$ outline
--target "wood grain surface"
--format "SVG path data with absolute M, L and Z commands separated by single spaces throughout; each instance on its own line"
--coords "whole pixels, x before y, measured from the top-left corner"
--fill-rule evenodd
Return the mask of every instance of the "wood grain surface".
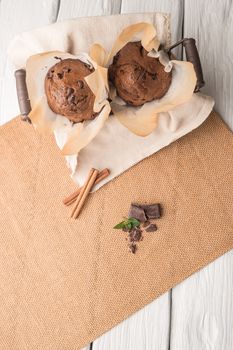
M 196 38 L 204 71 L 206 85 L 203 91 L 213 96 L 216 102 L 215 107 L 229 126 L 233 129 L 233 44 L 233 0 L 195 0 L 150 0 L 146 1 L 136 0 L 46 0 L 41 1 L 33 0 L 0 0 L 0 123 L 3 124 L 18 114 L 14 78 L 11 73 L 12 67 L 7 59 L 6 52 L 9 42 L 17 33 L 50 23 L 76 17 L 156 11 L 167 12 L 171 13 L 172 42 L 174 42 L 183 36 Z M 168 292 L 98 339 L 85 349 L 104 350 L 233 350 L 233 344 L 233 252 L 229 252 L 183 282 L 172 290 Z M 175 51 L 177 56 L 181 57 L 181 48 Z

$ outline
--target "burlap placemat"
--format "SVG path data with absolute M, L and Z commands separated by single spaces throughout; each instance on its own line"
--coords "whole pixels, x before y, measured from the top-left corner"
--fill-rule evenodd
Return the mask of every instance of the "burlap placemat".
M 233 201 L 232 177 L 233 173 L 232 134 L 216 114 L 212 113 L 205 123 L 196 130 L 138 164 L 91 195 L 78 220 L 68 219 L 68 209 L 62 203 L 63 197 L 75 189 L 65 163 L 52 137 L 38 135 L 31 126 L 24 123 L 17 118 L 0 128 L 0 280 L 0 350 L 20 349 L 79 349 L 184 279 L 233 247 L 232 213 Z M 159 230 L 144 237 L 135 256 L 128 252 L 124 233 L 113 230 L 113 226 L 126 214 L 131 201 L 144 202 L 161 202 L 163 207 L 163 217 L 157 222 Z

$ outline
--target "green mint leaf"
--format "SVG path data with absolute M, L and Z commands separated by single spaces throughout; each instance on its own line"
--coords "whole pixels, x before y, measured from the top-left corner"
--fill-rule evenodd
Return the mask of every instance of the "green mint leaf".
M 125 220 L 121 222 L 114 226 L 114 229 L 121 229 L 126 228 L 130 230 L 133 228 L 140 226 L 140 221 L 136 220 L 138 219 L 132 218 L 126 218 L 124 217 Z
M 128 229 L 132 229 L 133 226 L 131 222 L 127 222 L 126 226 Z
M 131 223 L 132 227 L 136 227 L 140 226 L 140 223 L 137 219 L 133 218 L 129 218 L 128 221 L 129 222 Z
M 125 221 L 123 221 L 119 223 L 112 228 L 117 229 L 121 229 L 125 227 L 126 225 L 125 226 Z

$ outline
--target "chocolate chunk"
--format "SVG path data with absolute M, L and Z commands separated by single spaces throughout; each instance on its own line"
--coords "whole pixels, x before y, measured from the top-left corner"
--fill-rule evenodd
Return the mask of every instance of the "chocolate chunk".
M 78 80 L 77 82 L 78 88 L 83 89 L 84 87 L 84 82 L 82 80 Z
M 66 89 L 66 93 L 68 97 L 69 96 L 75 92 L 75 90 L 73 88 L 69 87 Z
M 134 228 L 130 231 L 129 236 L 129 238 L 131 242 L 137 241 L 137 242 L 141 240 L 142 236 L 142 230 L 139 228 Z
M 139 206 L 132 204 L 131 203 L 130 209 L 128 214 L 129 218 L 134 218 L 140 221 L 141 222 L 145 222 L 147 219 L 143 208 Z
M 63 72 L 68 73 L 72 72 L 71 71 L 71 69 L 67 67 L 64 67 L 63 70 Z
M 161 211 L 160 204 L 152 204 L 148 205 L 137 205 L 144 210 L 145 214 L 148 219 L 157 219 L 161 217 Z
M 74 94 L 70 94 L 72 95 L 69 95 L 67 99 L 70 104 L 76 104 L 77 102 L 77 98 Z
M 85 67 L 89 69 L 90 69 L 91 72 L 95 71 L 94 70 L 94 69 L 91 64 L 84 63 Z
M 57 77 L 60 79 L 64 78 L 63 77 L 63 72 L 61 73 L 57 73 Z
M 131 253 L 135 254 L 137 249 L 137 247 L 135 243 L 131 243 L 129 246 L 129 249 Z
M 53 73 L 51 72 L 50 71 L 47 75 L 47 79 L 52 79 L 53 77 Z
M 154 81 L 157 77 L 157 76 L 158 75 L 154 74 L 151 76 Z
M 151 224 L 144 230 L 147 232 L 153 232 L 157 231 L 157 226 L 155 224 Z

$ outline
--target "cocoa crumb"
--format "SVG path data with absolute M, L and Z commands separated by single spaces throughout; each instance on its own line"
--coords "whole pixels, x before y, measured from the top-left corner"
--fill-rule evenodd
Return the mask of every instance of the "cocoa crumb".
M 144 228 L 145 228 L 149 226 L 150 225 L 150 221 L 148 220 L 146 221 L 142 224 L 143 229 Z
M 135 243 L 131 243 L 129 246 L 129 249 L 132 254 L 135 254 L 137 249 L 137 247 Z

